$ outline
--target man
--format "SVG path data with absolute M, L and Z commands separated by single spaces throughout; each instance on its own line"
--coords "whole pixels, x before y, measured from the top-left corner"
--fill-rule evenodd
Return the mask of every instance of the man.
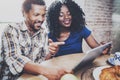
M 22 9 L 23 15 L 25 19 L 25 21 L 21 23 L 13 24 L 8 25 L 2 36 L 2 51 L 1 56 L 2 54 L 3 61 L 1 64 L 2 66 L 0 75 L 0 79 L 3 80 L 17 80 L 17 79 L 22 73 L 27 72 L 33 74 L 40 74 L 45 76 L 50 80 L 58 80 L 62 75 L 66 73 L 66 71 L 60 68 L 55 68 L 53 65 L 53 68 L 48 67 L 40 65 L 39 63 L 42 61 L 44 61 L 46 56 L 47 56 L 47 59 L 51 57 L 51 54 L 55 54 L 58 51 L 59 45 L 65 44 L 61 42 L 52 43 L 54 42 L 50 41 L 49 46 L 49 54 L 48 52 L 48 40 L 47 36 L 48 36 L 44 27 L 41 27 L 42 24 L 45 19 L 46 9 L 45 2 L 42 0 L 25 0 L 23 4 Z M 47 52 L 48 54 L 46 54 Z

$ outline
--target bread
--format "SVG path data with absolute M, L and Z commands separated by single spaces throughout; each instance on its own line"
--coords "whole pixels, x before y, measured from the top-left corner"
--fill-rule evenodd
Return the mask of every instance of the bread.
M 101 72 L 100 77 L 99 75 L 100 80 L 120 80 L 120 66 L 116 66 L 118 65 L 112 67 L 106 68 L 104 68 Z

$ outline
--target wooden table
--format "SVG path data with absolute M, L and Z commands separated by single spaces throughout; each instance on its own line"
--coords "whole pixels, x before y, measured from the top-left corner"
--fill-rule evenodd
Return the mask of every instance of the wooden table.
M 82 56 L 83 58 L 85 54 L 81 53 L 81 55 L 79 52 L 78 54 L 74 54 L 62 56 L 50 59 L 50 60 L 45 61 L 41 63 L 41 65 L 48 66 L 60 66 L 66 69 L 72 70 L 81 60 Z M 94 80 L 94 79 L 92 75 L 92 71 L 97 67 L 101 66 L 108 65 L 106 62 L 106 60 L 111 56 L 109 55 L 103 55 L 97 58 L 93 61 L 93 64 L 89 65 L 88 65 L 82 69 L 76 74 L 75 75 L 81 80 Z M 36 76 L 34 75 L 28 74 L 24 74 L 17 80 L 49 80 L 47 78 L 41 75 Z

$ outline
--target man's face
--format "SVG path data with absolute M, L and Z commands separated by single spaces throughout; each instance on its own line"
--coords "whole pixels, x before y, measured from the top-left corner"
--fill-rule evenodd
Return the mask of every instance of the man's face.
M 25 13 L 26 22 L 28 26 L 29 29 L 33 31 L 38 31 L 40 28 L 45 19 L 46 9 L 47 8 L 43 5 L 32 4 L 32 6 L 29 12 L 27 13 Z

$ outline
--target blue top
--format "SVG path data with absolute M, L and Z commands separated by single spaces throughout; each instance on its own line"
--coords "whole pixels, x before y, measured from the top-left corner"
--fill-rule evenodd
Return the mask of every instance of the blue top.
M 68 54 L 78 53 L 82 53 L 83 52 L 82 47 L 82 41 L 83 37 L 85 40 L 91 33 L 91 31 L 85 27 L 80 31 L 76 32 L 71 32 L 69 37 L 64 41 L 65 43 L 65 45 L 61 45 L 58 52 L 55 56 L 55 57 Z M 48 37 L 51 38 L 54 42 L 58 41 L 55 37 Z

